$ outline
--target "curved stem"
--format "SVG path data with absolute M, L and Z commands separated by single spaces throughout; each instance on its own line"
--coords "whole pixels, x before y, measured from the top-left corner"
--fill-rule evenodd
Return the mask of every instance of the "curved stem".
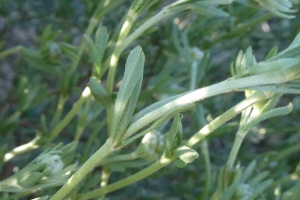
M 86 126 L 88 126 L 87 117 L 91 102 L 92 101 L 87 100 L 84 106 L 83 111 L 80 115 L 77 122 L 77 125 L 75 134 L 73 142 L 74 141 L 79 141 L 82 134 Z
M 207 125 L 202 128 L 202 129 L 192 136 L 189 140 L 185 142 L 185 145 L 191 147 L 193 146 L 204 139 L 207 135 L 214 131 L 222 125 L 231 119 L 235 116 L 239 114 L 244 110 L 250 106 L 260 101 L 270 97 L 270 96 L 264 93 L 262 93 L 258 92 L 234 106 L 223 114 L 215 119 Z
M 121 48 L 121 44 L 122 46 L 123 42 L 127 36 L 135 20 L 135 18 L 134 17 L 130 15 L 130 10 L 128 14 L 120 32 L 119 37 L 114 50 L 110 59 L 108 75 L 107 82 L 107 91 L 110 93 L 112 93 L 113 89 L 115 74 L 116 69 L 119 58 L 122 51 Z
M 71 110 L 69 112 L 60 123 L 55 126 L 52 130 L 49 135 L 49 140 L 53 140 L 60 132 L 72 119 L 78 112 L 78 111 L 87 99 L 89 98 L 90 94 L 90 89 L 87 87 L 86 87 L 81 96 L 73 106 Z
M 33 140 L 27 143 L 17 147 L 11 151 L 5 154 L 4 157 L 4 163 L 10 160 L 16 156 L 33 150 L 38 148 L 39 147 L 37 143 L 38 143 L 41 138 L 40 136 L 36 136 Z
M 60 119 L 63 109 L 67 99 L 64 95 L 60 95 L 58 102 L 58 103 L 55 114 L 52 121 L 52 127 L 55 126 Z
M 168 98 L 173 100 L 161 106 L 157 107 L 158 102 L 148 107 L 154 107 L 152 111 L 148 112 L 138 119 L 132 122 L 132 123 L 126 131 L 124 135 L 128 137 L 132 135 L 150 123 L 156 120 L 170 112 L 176 111 L 180 107 L 191 105 L 196 102 L 213 96 L 238 90 L 249 87 L 261 85 L 275 84 L 279 84 L 285 82 L 289 80 L 289 78 L 285 72 L 277 71 L 279 72 L 272 72 L 256 75 L 246 77 L 238 79 L 228 79 L 219 83 L 206 87 L 189 92 L 177 98 L 172 97 Z M 164 99 L 163 101 L 167 102 L 168 99 Z M 149 108 L 145 108 L 144 110 L 150 109 Z
M 97 196 L 99 196 L 99 194 L 105 194 L 116 190 L 124 187 L 131 184 L 143 179 L 148 176 L 152 174 L 171 163 L 174 159 L 175 158 L 161 158 L 161 159 L 157 161 L 153 164 L 137 173 L 133 175 L 121 180 L 107 186 L 93 191 L 86 194 L 80 195 L 78 197 L 79 200 L 84 200 L 96 197 Z
M 203 192 L 201 194 L 200 199 L 204 199 L 203 200 L 207 199 L 207 196 L 210 190 L 211 186 L 211 174 L 212 176 L 211 168 L 210 155 L 209 157 L 208 143 L 206 139 L 203 139 L 201 143 L 201 151 L 204 158 L 205 170 L 205 186 Z
M 102 171 L 101 181 L 100 185 L 101 187 L 105 187 L 107 184 L 109 180 L 110 174 L 111 174 L 109 170 L 109 169 L 104 168 Z M 99 200 L 104 200 L 105 198 L 105 194 L 100 194 Z
M 122 51 L 127 47 L 136 39 L 145 32 L 148 28 L 152 27 L 152 26 L 160 21 L 169 17 L 173 15 L 175 13 L 169 12 L 165 12 L 165 9 L 159 12 L 159 13 L 152 17 L 144 23 L 131 34 L 130 34 L 122 44 L 121 48 L 120 46 L 120 51 Z
M 227 162 L 228 170 L 231 170 L 235 161 L 236 157 L 238 153 L 244 138 L 247 133 L 245 132 L 241 132 L 243 131 L 239 130 L 236 135 L 234 143 L 231 151 Z

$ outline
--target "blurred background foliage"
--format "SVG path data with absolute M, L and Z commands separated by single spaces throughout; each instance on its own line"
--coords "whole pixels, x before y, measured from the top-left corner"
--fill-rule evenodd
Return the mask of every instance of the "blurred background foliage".
M 0 161 L 6 152 L 32 140 L 35 136 L 36 130 L 45 135 L 51 129 L 59 95 L 64 87 L 66 93 L 71 96 L 62 112 L 63 116 L 68 112 L 82 90 L 86 85 L 92 72 L 92 63 L 85 52 L 81 60 L 75 77 L 70 77 L 64 82 L 69 67 L 72 54 L 60 53 L 64 47 L 54 45 L 63 43 L 77 46 L 100 0 L 55 0 L 51 1 L 25 0 L 12 1 L 0 0 L 0 34 L 2 50 L 21 45 L 37 50 L 41 47 L 42 33 L 50 23 L 53 31 L 62 30 L 50 43 L 53 51 L 45 56 L 45 60 L 51 56 L 49 65 L 55 65 L 57 59 L 63 74 L 50 74 L 33 67 L 31 63 L 26 62 L 26 56 L 14 54 L 1 60 L 0 71 L 0 131 Z M 190 64 L 188 59 L 176 44 L 177 43 L 182 47 L 198 47 L 205 55 L 200 65 L 204 71 L 197 82 L 198 89 L 221 81 L 230 77 L 230 63 L 234 61 L 239 51 L 251 46 L 258 61 L 263 60 L 272 47 L 278 46 L 279 52 L 288 46 L 300 30 L 299 4 L 296 17 L 290 20 L 272 16 L 266 11 L 234 2 L 228 5 L 221 6 L 221 9 L 229 13 L 229 17 L 202 16 L 191 12 L 184 12 L 154 26 L 130 45 L 121 56 L 117 73 L 116 84 L 122 79 L 124 64 L 130 50 L 137 45 L 141 45 L 146 57 L 143 85 L 138 104 L 139 109 L 163 98 L 189 90 Z M 268 170 L 274 180 L 283 178 L 294 172 L 300 160 L 300 124 L 299 120 L 300 110 L 300 97 L 292 95 L 285 95 L 278 104 L 285 105 L 292 101 L 295 109 L 287 116 L 266 121 L 255 127 L 245 139 L 238 155 L 238 162 L 246 166 L 253 160 L 257 160 L 257 171 Z M 183 169 L 170 166 L 135 184 L 107 195 L 107 199 L 197 199 L 203 190 L 205 181 L 205 172 L 202 154 L 197 160 Z M 211 134 L 207 139 L 210 155 L 213 187 L 220 168 L 226 163 L 238 126 L 239 117 L 234 119 Z M 100 123 L 106 119 L 101 109 L 94 113 L 89 113 L 91 121 L 84 129 L 77 148 L 77 159 L 80 160 L 82 155 L 87 156 L 99 148 L 106 138 L 106 128 L 95 134 L 92 143 L 88 144 L 91 134 Z M 234 93 L 214 97 L 201 102 L 207 123 L 243 99 L 244 93 Z M 50 145 L 41 144 L 40 148 L 16 157 L 0 165 L 0 180 L 9 177 L 15 170 L 24 166 Z M 106 15 L 102 23 L 111 35 L 114 33 L 132 1 L 127 0 Z M 73 140 L 80 114 L 61 132 L 57 142 L 69 143 Z M 186 113 L 183 122 L 185 140 L 199 129 L 191 113 Z M 145 19 L 167 4 L 174 1 L 159 1 L 134 24 L 133 30 L 137 28 Z M 110 182 L 124 178 L 138 170 L 134 168 L 121 173 L 113 173 Z M 287 190 L 293 181 L 289 180 L 282 187 L 282 191 Z M 273 199 L 270 193 L 260 199 Z M 91 146 L 86 153 L 87 144 Z M 99 173 L 100 167 L 93 172 Z M 55 47 L 61 50 L 55 53 Z M 248 28 L 240 28 L 250 25 Z M 127 148 L 124 152 L 131 150 Z

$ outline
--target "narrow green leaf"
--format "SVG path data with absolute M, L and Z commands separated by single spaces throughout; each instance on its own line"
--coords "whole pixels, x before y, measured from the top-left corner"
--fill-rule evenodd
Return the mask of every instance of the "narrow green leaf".
M 269 52 L 265 60 L 267 60 L 277 55 L 278 49 L 278 47 L 276 46 L 272 48 Z
M 140 91 L 143 75 L 143 70 L 145 58 L 144 54 L 140 46 L 135 47 L 130 53 L 126 62 L 124 75 L 120 89 L 117 96 L 113 113 L 112 123 L 111 130 L 111 136 L 115 145 L 123 141 L 119 141 L 122 137 L 132 118 L 133 113 L 137 102 Z
M 195 159 L 199 157 L 199 154 L 194 150 L 186 146 L 182 146 L 178 148 L 174 151 L 174 154 L 178 157 L 183 161 L 186 163 L 190 163 L 194 161 Z
M 28 175 L 21 178 L 18 182 L 21 186 L 28 187 L 30 187 L 36 184 L 42 179 L 44 175 L 42 173 L 38 172 L 33 172 L 29 174 Z
M 222 10 L 216 8 L 212 6 L 209 6 L 204 3 L 200 2 L 196 2 L 198 3 L 193 3 L 191 6 L 191 11 L 192 11 L 200 15 L 209 16 L 227 17 L 230 15 L 226 12 Z
M 252 174 L 256 166 L 256 162 L 257 164 L 256 160 L 255 160 L 251 162 L 244 172 L 242 177 L 242 181 L 241 182 L 245 183 Z
M 102 61 L 107 44 L 108 40 L 108 32 L 105 26 L 100 25 L 97 30 L 96 32 L 95 39 L 95 46 L 97 54 L 95 62 L 97 68 L 98 67 L 99 69 L 100 65 L 101 61 Z M 100 72 L 100 69 L 97 70 Z
M 91 78 L 89 84 L 88 82 L 88 87 L 89 87 L 94 98 L 101 104 L 105 107 L 107 108 L 111 108 L 113 104 L 113 99 L 112 99 L 107 91 L 104 86 L 100 83 L 99 84 L 95 78 Z
M 176 143 L 176 138 L 178 131 L 179 126 L 181 123 L 181 117 L 179 113 L 176 113 L 170 130 L 166 135 L 165 138 L 165 142 L 164 155 L 166 156 L 170 155 L 173 149 L 176 148 L 177 142 Z
M 87 49 L 87 52 L 89 56 L 95 64 L 96 62 L 97 64 L 97 51 L 95 45 L 93 41 L 90 37 L 89 35 L 85 34 L 83 36 L 83 40 Z
M 42 36 L 41 37 L 41 41 L 40 39 L 41 43 L 41 46 L 44 46 L 46 42 L 47 42 L 49 37 L 50 37 L 51 33 L 52 26 L 49 24 L 43 32 Z
M 249 74 L 253 75 L 258 74 L 267 73 L 265 72 L 270 72 L 282 69 L 291 67 L 300 63 L 300 59 L 298 58 L 284 58 L 274 61 L 261 62 L 257 64 L 252 66 L 253 67 L 249 68 Z
M 149 8 L 159 0 L 135 0 L 133 4 L 132 5 L 130 10 L 132 14 L 136 17 L 140 15 L 143 12 Z

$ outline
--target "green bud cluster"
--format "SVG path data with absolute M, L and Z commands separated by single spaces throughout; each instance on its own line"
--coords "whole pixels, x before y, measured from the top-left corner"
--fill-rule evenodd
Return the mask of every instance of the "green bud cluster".
M 41 52 L 42 58 L 51 63 L 52 64 L 58 64 L 60 62 L 61 50 L 60 46 L 56 43 L 51 41 L 49 41 L 41 48 Z
M 45 175 L 48 176 L 54 175 L 58 173 L 63 169 L 64 165 L 64 164 L 60 156 L 56 154 L 52 155 L 51 154 L 47 154 L 40 158 L 40 162 L 45 164 Z
M 164 136 L 158 132 L 148 132 L 143 138 L 140 144 L 135 152 L 137 154 L 141 157 L 147 159 L 145 160 L 153 161 L 157 160 L 162 153 L 163 152 L 164 144 Z

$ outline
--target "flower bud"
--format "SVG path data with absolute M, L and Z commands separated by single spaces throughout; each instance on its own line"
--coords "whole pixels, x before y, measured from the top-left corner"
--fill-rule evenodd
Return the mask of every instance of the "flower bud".
M 200 61 L 202 59 L 204 55 L 203 51 L 202 51 L 198 48 L 197 47 L 193 47 L 191 50 L 191 54 L 192 58 L 198 61 Z
M 47 42 L 41 49 L 41 54 L 44 59 L 53 64 L 55 64 L 59 63 L 61 54 L 61 49 L 59 45 L 57 43 L 53 42 Z
M 60 156 L 56 154 L 52 155 L 49 154 L 42 156 L 41 163 L 47 164 L 46 165 L 44 172 L 43 172 L 45 176 L 49 176 L 54 175 L 58 173 L 63 169 L 64 165 Z
M 150 132 L 146 134 L 140 144 L 135 153 L 144 158 L 147 160 L 157 160 L 163 151 L 164 145 L 164 136 L 162 135 L 158 132 Z

